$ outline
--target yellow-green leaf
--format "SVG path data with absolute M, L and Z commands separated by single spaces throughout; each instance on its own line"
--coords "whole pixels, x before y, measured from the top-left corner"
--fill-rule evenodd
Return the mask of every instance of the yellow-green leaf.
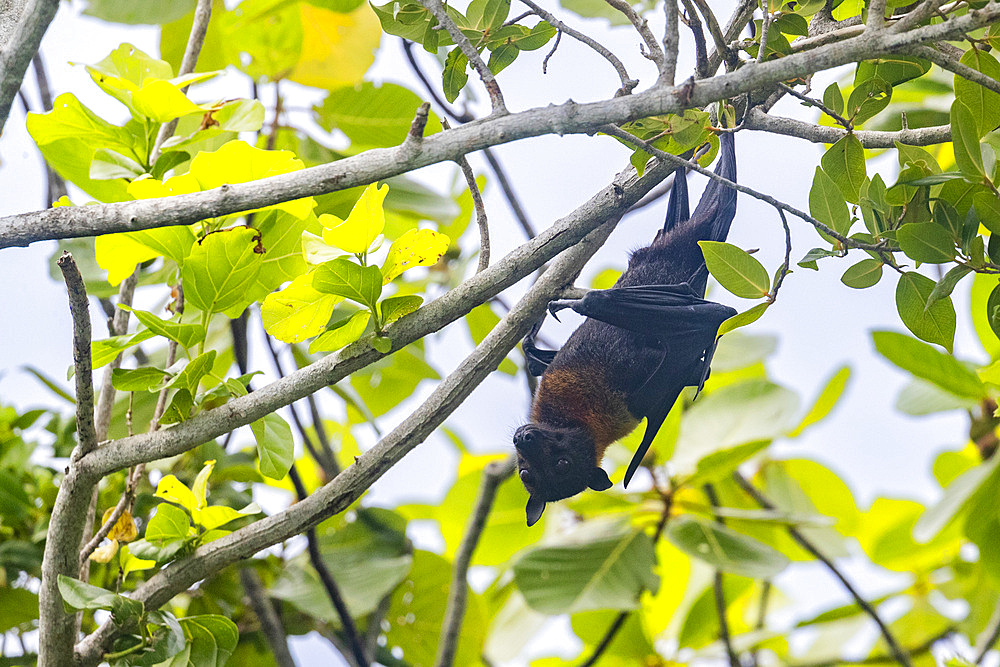
M 450 241 L 447 236 L 429 229 L 411 229 L 405 233 L 392 244 L 387 257 L 381 269 L 383 284 L 386 284 L 408 269 L 418 266 L 431 266 L 437 263 L 448 249 Z
M 327 89 L 359 83 L 374 60 L 374 52 L 378 48 L 381 35 L 380 24 L 374 12 L 366 2 L 350 13 L 332 11 L 301 1 L 298 5 L 302 23 L 302 39 L 299 59 L 288 79 L 304 85 Z
M 329 214 L 319 215 L 319 221 L 323 227 L 323 240 L 327 245 L 334 246 L 350 253 L 357 254 L 365 254 L 382 232 L 385 222 L 385 216 L 382 206 L 389 189 L 385 183 L 381 188 L 375 183 L 371 183 L 364 191 L 346 220 L 342 220 L 336 216 Z
M 248 304 L 245 286 L 254 280 L 263 263 L 260 242 L 260 234 L 257 230 L 246 227 L 237 227 L 210 234 L 196 244 L 185 262 L 181 273 L 185 290 L 185 299 L 199 310 L 212 313 L 224 312 L 231 317 L 237 317 Z
M 309 354 L 319 352 L 334 351 L 358 340 L 363 334 L 371 317 L 370 311 L 364 310 L 357 312 L 349 318 L 342 321 L 315 339 L 309 347 Z
M 261 315 L 265 329 L 272 335 L 286 343 L 300 342 L 322 333 L 329 321 L 336 304 L 343 300 L 343 296 L 321 293 L 312 286 L 313 273 L 307 273 L 296 278 L 283 290 L 272 293 L 266 297 L 261 306 Z
M 738 297 L 751 299 L 767 296 L 770 288 L 770 280 L 766 270 L 758 261 L 741 248 L 724 242 L 700 241 L 699 245 L 702 250 L 708 270 L 722 286 Z

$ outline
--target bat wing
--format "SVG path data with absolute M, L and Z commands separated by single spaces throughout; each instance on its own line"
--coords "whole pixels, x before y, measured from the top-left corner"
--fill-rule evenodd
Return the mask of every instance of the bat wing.
M 615 288 L 587 293 L 582 299 L 552 302 L 549 307 L 552 312 L 568 307 L 583 315 L 654 338 L 662 349 L 660 361 L 637 394 L 646 399 L 635 406 L 637 413 L 646 417 L 647 424 L 643 439 L 629 465 L 624 482 L 627 486 L 672 406 L 685 386 L 702 387 L 708 376 L 719 325 L 737 312 L 730 307 L 700 298 L 687 284 L 677 285 L 657 285 Z

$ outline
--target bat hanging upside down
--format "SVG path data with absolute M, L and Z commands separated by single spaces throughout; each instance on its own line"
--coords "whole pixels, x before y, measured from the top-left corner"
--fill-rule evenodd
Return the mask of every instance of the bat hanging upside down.
M 644 436 L 625 474 L 624 485 L 629 484 L 663 421 L 685 386 L 701 388 L 708 376 L 720 324 L 737 312 L 728 306 L 704 300 L 708 273 L 698 240 L 725 241 L 736 210 L 736 192 L 712 179 L 691 217 L 684 171 L 675 173 L 664 225 L 651 244 L 632 253 L 628 268 L 611 289 L 590 291 L 582 299 L 553 301 L 548 310 L 553 313 L 567 307 L 588 317 L 559 351 L 541 350 L 533 342 L 543 321 L 537 323 L 522 342 L 530 373 L 541 376 L 530 413 L 532 422 L 519 427 L 513 436 L 520 479 L 529 493 L 526 511 L 529 527 L 539 520 L 547 502 L 567 498 L 589 488 L 602 492 L 613 485 L 600 464 L 607 446 L 631 432 L 643 417 L 648 420 Z M 737 180 L 733 133 L 721 133 L 720 160 L 715 172 L 731 181 Z

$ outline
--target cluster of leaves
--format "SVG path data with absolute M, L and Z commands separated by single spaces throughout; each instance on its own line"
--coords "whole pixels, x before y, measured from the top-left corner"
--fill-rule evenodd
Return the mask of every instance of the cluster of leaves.
M 521 51 L 538 50 L 556 35 L 556 29 L 542 19 L 530 28 L 515 22 L 508 22 L 512 0 L 472 0 L 464 15 L 450 5 L 445 5 L 445 12 L 478 52 L 491 51 L 487 66 L 493 74 L 497 74 L 513 62 Z M 431 12 L 420 3 L 392 0 L 385 5 L 373 7 L 385 32 L 422 44 L 427 51 L 436 54 L 440 48 L 454 45 L 451 37 Z M 448 102 L 454 102 L 468 82 L 469 60 L 457 46 L 448 52 L 442 73 L 442 88 Z

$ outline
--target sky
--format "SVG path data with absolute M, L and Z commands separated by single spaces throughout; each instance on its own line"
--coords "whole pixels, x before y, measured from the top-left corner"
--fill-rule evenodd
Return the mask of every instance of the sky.
M 860 291 L 843 286 L 838 277 L 853 261 L 826 260 L 818 273 L 793 266 L 795 261 L 823 242 L 808 224 L 791 217 L 793 272 L 785 281 L 776 304 L 748 331 L 779 336 L 779 347 L 768 363 L 772 379 L 798 392 L 805 410 L 836 368 L 848 363 L 854 372 L 847 393 L 831 417 L 793 442 L 778 442 L 773 451 L 780 456 L 814 458 L 833 468 L 848 481 L 863 510 L 878 495 L 928 501 L 940 496 L 930 471 L 936 451 L 964 446 L 967 421 L 960 413 L 915 419 L 898 413 L 892 405 L 907 377 L 874 353 L 869 332 L 882 329 L 903 331 L 894 304 L 895 277 L 889 271 L 877 287 Z M 47 275 L 54 243 L 37 243 L 27 248 L 0 250 L 0 283 L 7 286 L 0 298 L 0 402 L 23 408 L 52 403 L 50 393 L 20 369 L 32 365 L 57 378 L 64 378 L 71 361 L 71 324 L 63 287 Z M 540 229 L 577 207 L 627 165 L 627 151 L 609 137 L 547 136 L 498 147 L 497 151 L 535 226 Z M 126 40 L 150 53 L 157 53 L 158 36 L 155 28 L 111 25 L 80 15 L 81 3 L 63 3 L 41 46 L 54 96 L 71 90 L 96 111 L 123 119 L 125 111 L 97 89 L 79 63 L 94 63 Z M 544 50 L 523 55 L 498 77 L 509 109 L 516 111 L 572 99 L 578 102 L 602 99 L 618 88 L 617 77 L 607 63 L 570 39 L 563 39 L 543 78 L 539 72 Z M 786 137 L 743 131 L 736 136 L 740 182 L 808 211 L 808 193 L 823 147 Z M 449 419 L 475 452 L 510 451 L 510 436 L 527 412 L 528 398 L 523 380 L 494 373 Z M 369 503 L 436 502 L 452 482 L 457 455 L 441 436 L 433 436 L 382 478 L 371 490 Z M 0 141 L 0 216 L 44 207 L 44 174 L 39 156 L 24 128 L 24 110 L 17 102 Z M 772 273 L 784 257 L 782 222 L 771 207 L 741 194 L 729 241 L 745 249 L 760 248 L 756 256 Z M 627 253 L 649 241 L 662 222 L 662 206 L 653 206 L 625 219 L 590 264 L 582 279 L 607 266 L 623 267 Z M 644 89 L 656 77 L 652 66 L 639 55 L 637 35 L 628 28 L 589 23 L 587 32 L 619 54 Z M 485 192 L 496 259 L 524 240 L 496 187 Z M 410 74 L 397 39 L 387 36 L 366 79 L 401 83 L 424 95 Z M 429 340 L 428 351 L 442 375 L 458 365 L 456 350 L 471 351 L 471 344 L 460 324 Z M 959 320 L 954 353 L 962 359 L 986 360 L 968 318 L 968 287 L 963 286 L 953 295 Z M 817 591 L 806 604 L 819 608 L 844 600 L 832 585 L 811 586 L 818 572 L 806 570 L 784 582 L 788 588 L 807 586 Z M 195 98 L 248 96 L 246 79 L 229 75 L 210 88 L 195 89 Z M 873 593 L 893 582 L 853 561 L 848 571 Z M 454 175 L 452 166 L 436 166 L 419 171 L 415 176 L 443 191 Z M 773 110 L 778 114 L 815 121 L 816 113 L 786 98 Z M 894 154 L 869 163 L 869 176 L 877 169 L 888 184 L 896 179 Z M 319 99 L 300 88 L 288 86 L 289 106 L 305 107 Z M 743 311 L 753 304 L 716 287 L 711 296 Z M 576 324 L 559 325 L 549 319 L 544 330 L 547 339 L 563 340 Z M 302 656 L 318 657 L 324 649 L 318 641 L 296 646 Z M 843 69 L 814 81 L 815 92 L 850 70 Z M 693 60 L 682 52 L 678 79 L 686 78 Z M 96 307 L 92 309 L 95 335 L 107 335 Z M 689 180 L 695 201 L 705 179 L 693 174 Z M 38 105 L 30 69 L 26 89 L 32 104 Z M 731 5 L 712 2 L 719 16 L 728 16 Z M 424 382 L 413 400 L 426 396 L 433 387 Z M 258 341 L 256 363 L 269 368 Z M 485 170 L 481 158 L 469 157 L 478 174 Z M 510 290 L 508 301 L 524 289 L 523 283 Z M 322 139 L 323 131 L 312 125 L 311 135 Z M 389 417 L 400 420 L 406 412 L 397 409 Z M 376 436 L 368 432 L 361 437 L 370 445 Z M 419 537 L 433 547 L 435 535 Z M 395 423 L 382 423 L 383 433 Z M 305 113 L 295 119 L 308 124 Z M 477 81 L 470 84 L 482 96 Z

